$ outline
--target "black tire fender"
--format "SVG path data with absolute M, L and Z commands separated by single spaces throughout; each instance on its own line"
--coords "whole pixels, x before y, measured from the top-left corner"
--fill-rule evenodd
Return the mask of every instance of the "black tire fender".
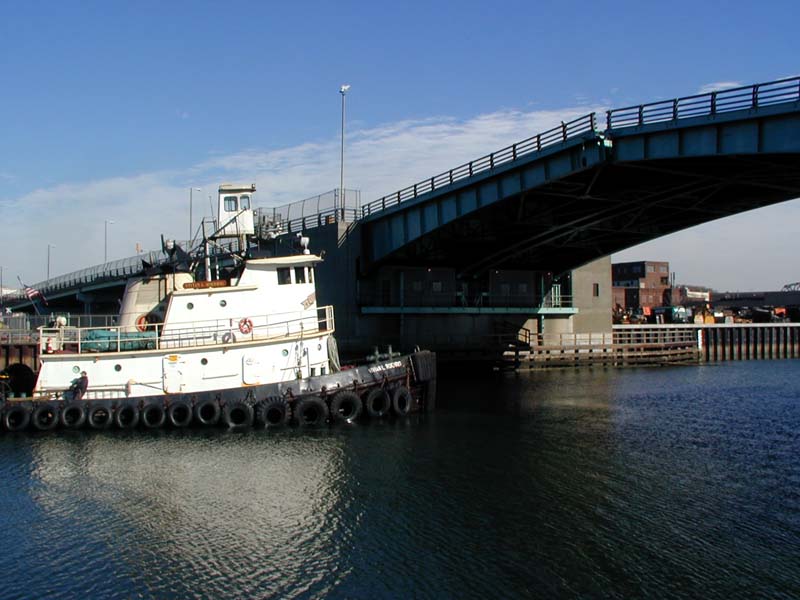
M 93 404 L 95 405 L 90 405 L 86 412 L 86 420 L 91 428 L 100 430 L 103 429 L 107 429 L 114 421 L 113 411 L 110 405 L 104 404 Z
M 409 389 L 402 385 L 401 385 L 392 390 L 392 407 L 396 415 L 400 416 L 404 416 L 409 414 L 414 404 L 414 399 Z
M 252 427 L 253 423 L 254 415 L 253 407 L 249 404 L 241 400 L 235 400 L 226 403 L 222 410 L 222 422 L 230 429 L 242 430 Z
M 387 416 L 392 406 L 391 398 L 385 389 L 379 387 L 371 390 L 367 393 L 364 402 L 365 409 L 370 417 L 375 418 L 381 418 Z
M 360 416 L 363 410 L 363 404 L 361 399 L 355 392 L 345 390 L 337 393 L 333 396 L 330 406 L 330 413 L 332 418 L 338 422 L 352 423 Z
M 160 403 L 151 403 L 143 406 L 140 412 L 140 419 L 142 423 L 146 428 L 153 429 L 159 428 L 163 426 L 166 420 L 166 412 Z
M 31 411 L 27 406 L 19 405 L 13 405 L 5 409 L 3 416 L 3 426 L 9 431 L 21 431 L 27 428 L 30 423 Z
M 67 429 L 79 429 L 84 425 L 86 418 L 86 405 L 81 401 L 73 401 L 64 405 L 61 411 L 60 420 L 63 427 Z
M 193 417 L 192 405 L 187 401 L 183 400 L 179 400 L 170 403 L 167 409 L 167 419 L 172 426 L 178 428 L 183 428 L 188 426 L 191 424 Z
M 43 403 L 35 407 L 31 414 L 31 423 L 36 430 L 43 431 L 48 431 L 53 429 L 60 423 L 60 415 L 58 405 L 49 403 Z
M 114 420 L 118 428 L 123 429 L 133 429 L 138 425 L 140 418 L 140 413 L 138 408 L 136 405 L 128 403 L 120 405 L 117 408 L 114 415 Z
M 221 409 L 217 400 L 211 398 L 207 398 L 196 403 L 194 407 L 194 417 L 197 422 L 204 426 L 216 425 L 220 419 Z
M 297 401 L 294 407 L 294 418 L 298 425 L 302 427 L 317 427 L 325 424 L 329 415 L 328 407 L 322 399 L 316 396 L 308 396 Z
M 284 399 L 276 397 L 259 402 L 256 408 L 256 421 L 260 427 L 273 428 L 281 427 L 287 425 L 291 417 L 291 412 L 287 403 Z

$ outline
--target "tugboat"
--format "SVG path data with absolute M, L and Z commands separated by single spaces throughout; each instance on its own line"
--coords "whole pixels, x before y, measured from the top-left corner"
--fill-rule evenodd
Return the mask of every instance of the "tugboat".
M 256 186 L 222 185 L 219 189 L 219 227 L 192 252 L 186 252 L 173 242 L 164 242 L 164 249 L 172 259 L 167 268 L 144 265 L 142 273 L 127 280 L 116 327 L 72 328 L 61 322 L 39 330 L 40 366 L 32 398 L 7 398 L 2 413 L 3 427 L 10 431 L 116 427 L 122 429 L 220 425 L 233 429 L 283 426 L 292 422 L 302 427 L 355 420 L 365 414 L 373 418 L 407 414 L 434 407 L 436 373 L 435 354 L 424 350 L 405 355 L 376 349 L 365 365 L 346 367 L 339 366 L 333 307 L 316 305 L 315 269 L 323 259 L 309 252 L 307 238 L 302 238 L 298 252 L 284 256 L 256 257 L 248 243 L 255 230 L 251 200 Z

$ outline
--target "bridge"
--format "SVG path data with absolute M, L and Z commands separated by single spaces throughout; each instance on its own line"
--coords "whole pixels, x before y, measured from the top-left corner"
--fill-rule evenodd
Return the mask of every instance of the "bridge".
M 581 283 L 571 280 L 573 270 L 612 253 L 681 229 L 800 196 L 800 77 L 588 114 L 363 205 L 350 193 L 325 204 L 322 197 L 259 213 L 259 222 L 289 235 L 316 229 L 311 241 L 328 254 L 317 281 L 323 301 L 336 306 L 340 334 L 394 340 L 410 327 L 409 315 L 495 315 L 489 327 L 494 333 L 500 320 L 514 315 L 512 327 L 519 326 L 523 315 L 575 315 L 579 310 L 572 298 Z M 49 297 L 78 298 L 110 289 L 112 298 L 125 278 L 142 269 L 139 256 L 34 284 Z M 595 303 L 610 327 L 609 306 L 602 289 Z M 430 321 L 421 320 L 411 329 L 416 336 L 427 332 Z M 384 319 L 372 327 L 361 326 L 370 314 Z M 21 295 L 6 302 L 21 308 L 27 300 Z M 152 264 L 167 260 L 156 253 L 146 258 Z M 394 322 L 386 315 L 400 315 Z
M 364 259 L 370 264 L 444 264 L 458 268 L 461 277 L 500 267 L 560 272 L 635 245 L 698 224 L 800 196 L 800 81 L 796 78 L 612 110 L 601 117 L 592 113 L 420 182 L 363 206 Z

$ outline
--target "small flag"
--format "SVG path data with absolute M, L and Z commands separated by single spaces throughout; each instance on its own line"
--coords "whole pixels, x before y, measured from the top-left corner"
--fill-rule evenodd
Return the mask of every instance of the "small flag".
M 29 301 L 34 302 L 38 297 L 44 305 L 48 304 L 47 300 L 41 291 L 25 284 L 20 280 L 20 282 L 23 286 L 24 295 L 25 294 Z

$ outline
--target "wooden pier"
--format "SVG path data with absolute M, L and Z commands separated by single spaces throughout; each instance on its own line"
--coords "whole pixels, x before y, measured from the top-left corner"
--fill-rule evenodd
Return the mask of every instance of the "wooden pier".
M 532 334 L 530 346 L 509 348 L 504 355 L 504 362 L 523 368 L 541 368 L 592 365 L 621 367 L 628 366 L 686 364 L 732 360 L 755 360 L 800 358 L 800 323 L 776 323 L 772 324 L 698 324 L 676 325 L 614 325 L 612 333 L 586 334 Z

